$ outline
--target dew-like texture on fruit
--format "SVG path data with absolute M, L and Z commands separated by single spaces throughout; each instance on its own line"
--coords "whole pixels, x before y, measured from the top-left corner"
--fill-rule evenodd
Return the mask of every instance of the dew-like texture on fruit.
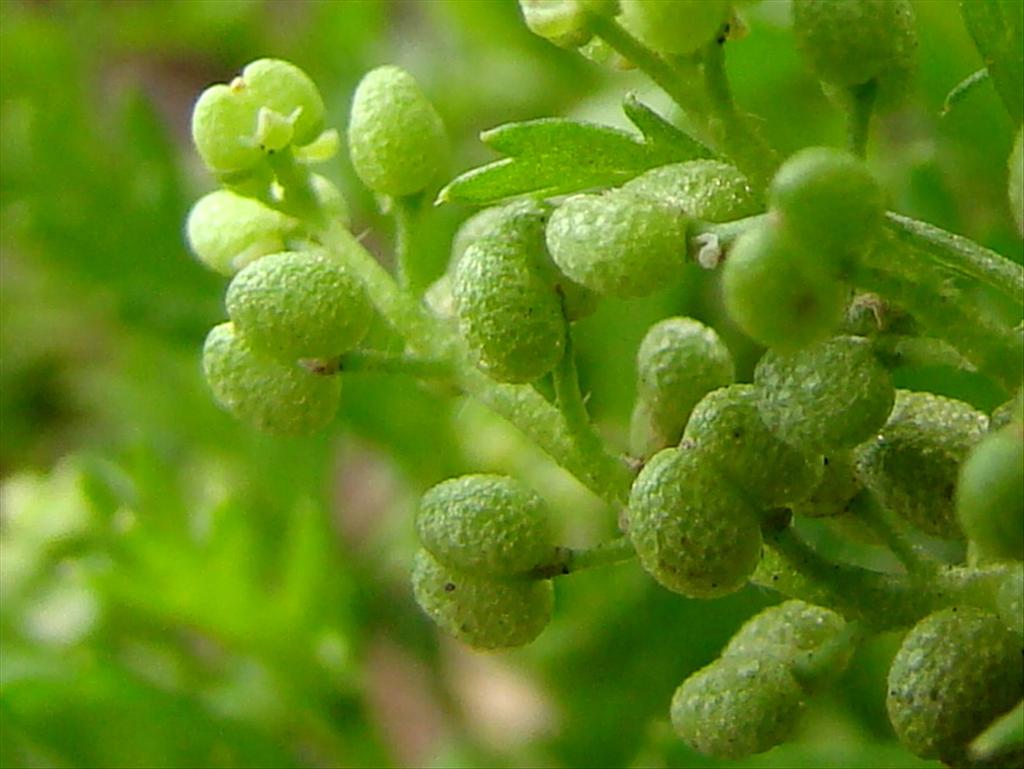
M 354 94 L 348 131 L 349 150 L 354 169 L 366 186 L 376 192 L 396 196 L 409 195 L 423 190 L 435 180 L 447 159 L 447 139 L 441 118 L 411 75 L 395 66 L 382 66 L 364 75 Z
M 732 657 L 719 659 L 687 678 L 675 692 L 671 705 L 671 718 L 674 728 L 684 741 L 700 753 L 718 758 L 735 760 L 766 751 L 790 738 L 805 707 L 805 694 L 785 663 L 772 657 Z
M 757 198 L 745 176 L 733 166 L 719 161 L 701 159 L 663 166 L 648 171 L 622 186 L 622 190 L 647 197 L 658 198 L 696 219 L 711 222 L 727 222 L 756 214 L 760 208 Z
M 534 640 L 549 623 L 553 609 L 553 590 L 550 580 L 496 579 L 462 573 L 441 564 L 425 550 L 420 550 L 415 557 L 412 580 L 415 599 L 426 614 L 445 631 L 469 646 L 481 649 L 496 649 L 522 646 Z
M 264 156 L 253 140 L 256 129 L 259 105 L 250 97 L 247 90 L 240 80 L 229 85 L 219 84 L 207 88 L 200 96 L 193 109 L 191 127 L 193 141 L 206 166 L 215 173 L 228 174 L 252 169 L 263 160 Z
M 447 480 L 433 487 L 422 496 L 416 518 L 416 528 L 421 543 L 441 563 L 474 575 L 501 577 L 520 575 L 551 561 L 555 553 L 554 541 L 549 512 L 543 500 L 534 492 L 516 479 L 507 476 L 479 474 L 463 476 Z
M 226 293 L 226 307 L 236 328 L 256 351 L 287 363 L 303 358 L 328 358 L 354 348 L 364 336 L 372 318 L 372 309 L 362 284 L 336 261 L 319 251 L 273 253 L 251 264 L 236 275 Z
M 190 247 L 200 261 L 214 271 L 231 276 L 255 259 L 283 250 L 285 233 L 295 224 L 291 219 L 257 201 L 226 190 L 218 190 L 205 195 L 196 202 L 189 213 L 186 225 L 186 234 Z
M 305 144 L 316 138 L 322 129 L 325 108 L 322 98 L 315 84 L 303 70 L 291 63 L 277 59 L 264 58 L 254 61 L 246 66 L 241 76 L 251 98 L 260 106 L 269 108 L 285 117 L 295 116 L 293 127 L 293 141 L 297 144 Z
M 961 468 L 957 490 L 957 514 L 962 529 L 966 536 L 980 548 L 983 555 L 994 558 L 1024 560 L 1024 425 L 1010 424 L 997 432 L 989 434 L 975 446 Z
M 855 86 L 877 78 L 884 81 L 891 71 L 912 68 L 916 43 L 915 20 L 912 6 L 908 0 L 794 0 L 792 7 L 794 32 L 797 46 L 812 72 L 820 79 L 836 86 Z
M 655 198 L 634 195 L 619 189 L 599 195 L 580 195 L 569 198 L 552 215 L 547 228 L 547 245 L 552 258 L 562 272 L 576 282 L 600 294 L 620 297 L 643 296 L 671 284 L 681 275 L 686 255 L 688 217 L 670 205 Z
M 963 765 L 967 744 L 995 718 L 1011 709 L 1024 695 L 1024 665 L 1020 637 L 1011 632 L 996 615 L 968 606 L 956 606 L 934 613 L 922 620 L 908 633 L 894 659 L 888 675 L 887 711 L 897 737 L 912 753 L 925 758 L 937 758 L 951 765 Z
M 722 657 L 746 657 L 769 654 L 787 662 L 795 661 L 805 652 L 813 652 L 832 639 L 844 628 L 845 622 L 839 614 L 829 609 L 793 599 L 763 610 L 744 623 L 722 652 Z
M 717 471 L 761 508 L 782 506 L 802 500 L 815 488 L 821 477 L 823 464 L 820 456 L 796 448 L 782 441 L 764 425 L 757 406 L 757 387 L 745 384 L 735 384 L 711 392 L 696 405 L 685 428 L 681 446 L 695 446 L 711 458 Z
M 1024 129 L 1019 130 L 1008 162 L 1008 194 L 1011 211 L 1019 232 L 1024 236 Z
M 747 335 L 767 347 L 784 351 L 793 351 L 828 338 L 843 319 L 848 290 L 831 272 L 820 255 L 804 248 L 786 236 L 778 226 L 766 224 L 751 229 L 739 237 L 728 254 L 722 273 L 723 298 L 728 314 Z
M 817 254 L 837 273 L 845 270 L 856 257 L 870 247 L 881 231 L 885 209 L 884 193 L 863 161 L 848 152 L 827 147 L 812 147 L 797 152 L 782 165 L 773 179 L 769 191 L 769 203 L 778 216 L 782 225 L 792 237 Z
M 651 444 L 659 448 L 678 443 L 693 407 L 709 392 L 732 383 L 735 375 L 734 365 L 729 351 L 713 329 L 691 318 L 673 317 L 658 322 L 648 330 L 637 351 L 637 399 L 644 404 L 647 430 Z
M 671 54 L 693 54 L 717 37 L 729 16 L 730 4 L 725 0 L 703 0 L 699 2 L 666 2 L 662 0 L 620 0 L 621 19 L 624 26 L 646 44 L 660 53 Z
M 852 451 L 830 451 L 822 456 L 822 472 L 821 479 L 808 496 L 791 506 L 793 513 L 809 517 L 819 518 L 843 516 L 849 513 L 852 500 L 864 487 L 857 474 Z
M 867 487 L 875 493 L 882 504 L 929 535 L 959 540 L 963 535 L 956 517 L 955 503 L 956 489 L 960 466 L 973 446 L 984 436 L 988 417 L 964 402 L 928 393 L 898 390 L 894 407 L 886 424 L 876 437 L 858 447 L 856 453 L 858 472 Z
M 297 365 L 284 364 L 253 352 L 231 323 L 224 323 L 211 330 L 204 345 L 202 364 L 205 377 L 218 403 L 240 420 L 264 432 L 282 436 L 308 435 L 325 427 L 333 418 L 339 403 L 341 385 L 339 377 L 315 375 Z
M 767 352 L 758 363 L 754 373 L 760 414 L 766 425 L 786 442 L 811 450 L 825 452 L 832 449 L 851 448 L 870 437 L 884 425 L 893 407 L 895 392 L 888 370 L 875 358 L 870 341 L 860 337 L 839 336 L 792 353 Z
M 474 242 L 459 262 L 454 273 L 452 287 L 460 331 L 476 364 L 495 380 L 506 382 L 528 382 L 543 376 L 558 363 L 564 350 L 566 326 L 559 295 L 550 281 L 539 255 L 531 253 L 514 240 L 487 239 Z
M 754 510 L 741 495 L 715 472 L 714 464 L 701 452 L 671 448 L 659 452 L 645 465 L 632 486 L 628 512 L 629 536 L 645 569 L 666 588 L 693 598 L 711 598 L 734 592 L 743 586 L 760 559 L 761 536 Z

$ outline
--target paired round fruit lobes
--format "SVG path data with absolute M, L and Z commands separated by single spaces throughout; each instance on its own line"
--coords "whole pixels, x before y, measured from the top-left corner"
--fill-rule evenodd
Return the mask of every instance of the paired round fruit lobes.
M 209 193 L 198 200 L 189 212 L 186 225 L 186 234 L 190 247 L 199 260 L 209 268 L 224 275 L 231 276 L 256 259 L 283 250 L 286 234 L 298 224 L 293 220 L 256 200 L 223 189 Z
M 960 525 L 966 536 L 980 548 L 983 555 L 991 558 L 1024 560 L 1024 425 L 1012 423 L 986 436 L 973 449 L 961 467 L 957 491 L 957 514 Z
M 718 37 L 730 15 L 732 5 L 726 0 L 702 0 L 698 2 L 667 2 L 656 0 L 620 0 L 622 24 L 642 41 L 659 53 L 692 55 Z

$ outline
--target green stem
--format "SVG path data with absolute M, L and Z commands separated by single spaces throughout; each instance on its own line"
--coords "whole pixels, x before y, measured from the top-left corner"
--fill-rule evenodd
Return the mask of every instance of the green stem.
M 391 206 L 394 219 L 395 235 L 394 252 L 398 282 L 401 288 L 411 291 L 417 295 L 421 293 L 423 287 L 418 279 L 418 271 L 412 261 L 414 257 L 414 236 L 415 224 L 418 208 L 418 196 L 411 197 L 396 197 L 391 199 Z
M 848 147 L 851 152 L 861 158 L 866 157 L 870 128 L 870 123 L 874 108 L 877 91 L 877 81 L 873 79 L 865 84 L 849 88 L 848 119 Z
M 575 353 L 572 341 L 571 326 L 566 322 L 565 348 L 561 360 L 552 373 L 557 405 L 562 414 L 571 438 L 579 447 L 581 452 L 589 454 L 597 454 L 606 452 L 603 442 L 594 429 L 586 408 L 579 385 L 578 373 L 575 361 Z
M 341 373 L 366 372 L 402 374 L 423 379 L 451 379 L 453 375 L 452 363 L 446 358 L 437 359 L 419 357 L 407 354 L 395 354 L 372 350 L 353 350 L 332 359 L 301 361 L 307 368 L 315 373 L 326 375 Z
M 950 344 L 940 339 L 892 333 L 881 333 L 871 337 L 872 347 L 877 357 L 889 368 L 896 368 L 906 366 L 941 366 L 971 371 L 976 371 L 975 367 L 968 361 Z
M 557 548 L 555 560 L 538 568 L 530 575 L 536 578 L 547 578 L 566 575 L 593 568 L 599 568 L 627 561 L 636 557 L 636 552 L 628 536 L 620 536 L 592 547 L 579 549 Z
M 944 101 L 943 107 L 940 113 L 940 117 L 944 117 L 950 113 L 954 107 L 969 95 L 976 90 L 978 86 L 986 82 L 990 79 L 990 74 L 987 68 L 983 68 L 974 72 L 955 86 L 949 93 Z
M 874 495 L 869 492 L 862 492 L 852 500 L 850 512 L 867 525 L 870 530 L 886 544 L 911 576 L 916 579 L 925 579 L 934 574 L 938 565 L 921 556 L 907 538 L 905 532 L 897 523 L 889 512 L 880 505 Z
M 1024 746 L 1024 699 L 1011 710 L 998 718 L 973 740 L 969 747 L 970 754 L 975 760 L 983 761 Z

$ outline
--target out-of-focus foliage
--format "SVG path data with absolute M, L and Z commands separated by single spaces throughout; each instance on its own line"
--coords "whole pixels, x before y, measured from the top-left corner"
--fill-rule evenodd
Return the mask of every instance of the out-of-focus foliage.
M 186 252 L 181 231 L 189 204 L 210 186 L 187 142 L 187 117 L 197 92 L 263 55 L 291 59 L 313 76 L 326 97 L 329 125 L 343 129 L 353 87 L 365 70 L 393 62 L 414 73 L 443 116 L 455 148 L 447 178 L 494 158 L 476 136 L 500 123 L 555 115 L 626 126 L 618 104 L 635 87 L 666 114 L 668 105 L 635 74 L 608 72 L 529 33 L 513 0 L 348 0 L 344 2 L 8 0 L 0 4 L 0 344 L 0 472 L 3 476 L 0 574 L 0 764 L 6 766 L 719 765 L 690 751 L 670 732 L 667 703 L 678 681 L 713 658 L 741 620 L 776 598 L 752 589 L 718 602 L 687 601 L 658 587 L 632 563 L 559 582 L 554 622 L 531 648 L 480 657 L 442 640 L 412 602 L 408 579 L 413 549 L 411 499 L 439 479 L 473 470 L 511 473 L 548 495 L 567 543 L 586 544 L 615 530 L 591 498 L 495 416 L 405 379 L 356 374 L 345 382 L 342 411 L 329 435 L 308 441 L 258 437 L 215 408 L 198 372 L 204 330 L 224 319 L 221 280 L 204 271 Z M 980 88 L 944 119 L 937 116 L 948 89 L 980 65 L 953 2 L 919 2 L 921 75 L 912 105 L 880 122 L 874 165 L 892 195 L 891 206 L 1021 258 L 1005 198 L 1005 161 L 1014 135 L 993 88 Z M 784 2 L 768 0 L 748 12 L 750 36 L 729 49 L 737 102 L 765 118 L 764 132 L 785 151 L 840 138 L 842 121 L 798 62 Z M 919 766 L 892 741 L 880 694 L 894 639 L 869 644 L 834 695 L 805 720 L 801 739 L 747 763 L 751 766 Z M 634 351 L 647 326 L 666 315 L 690 314 L 722 326 L 722 312 L 707 280 L 698 279 L 648 300 L 610 303 L 579 326 L 580 367 L 591 406 L 606 433 L 625 445 L 634 386 Z M 392 232 L 344 161 L 329 170 L 353 205 L 354 230 L 387 259 Z M 976 378 L 943 370 L 909 369 L 897 383 L 961 397 L 988 411 L 1000 398 Z M 443 269 L 452 232 L 471 210 L 452 204 L 430 212 L 422 233 L 435 275 Z M 746 382 L 758 353 L 735 332 L 724 334 Z

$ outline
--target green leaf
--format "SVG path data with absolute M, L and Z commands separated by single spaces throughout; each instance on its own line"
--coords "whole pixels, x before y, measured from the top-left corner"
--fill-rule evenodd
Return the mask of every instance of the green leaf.
M 1024 116 L 1024 17 L 1020 0 L 962 0 L 961 11 L 965 24 L 979 51 L 994 84 L 1015 125 L 1020 125 Z
M 481 140 L 491 148 L 510 156 L 461 174 L 440 192 L 437 203 L 456 201 L 482 205 L 525 194 L 549 196 L 569 193 L 587 189 L 621 184 L 651 168 L 711 155 L 710 151 L 631 96 L 622 105 L 626 114 L 641 131 L 642 136 L 601 125 L 558 118 L 547 118 L 503 125 L 480 134 Z

